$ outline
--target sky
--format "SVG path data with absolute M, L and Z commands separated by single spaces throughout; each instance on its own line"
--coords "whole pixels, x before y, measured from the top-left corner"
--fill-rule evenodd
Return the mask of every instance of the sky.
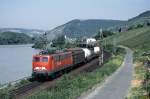
M 74 19 L 83 19 L 81 20 L 90 19 L 106 19 L 123 20 L 127 20 L 138 15 L 139 14 L 145 11 L 150 10 L 150 0 L 0 0 L 0 28 L 19 28 L 38 29 L 49 30 L 54 28 L 67 22 Z

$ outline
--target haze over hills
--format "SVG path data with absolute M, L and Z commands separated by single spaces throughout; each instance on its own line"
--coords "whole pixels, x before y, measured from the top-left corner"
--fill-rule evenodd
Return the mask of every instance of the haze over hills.
M 52 39 L 56 36 L 60 34 L 66 35 L 68 37 L 72 38 L 85 37 L 83 36 L 89 37 L 94 35 L 98 32 L 100 28 L 105 29 L 117 29 L 119 27 L 129 25 L 140 24 L 141 22 L 141 24 L 145 22 L 150 21 L 150 11 L 145 11 L 147 12 L 144 12 L 135 17 L 130 19 L 126 21 L 116 20 L 109 20 L 97 19 L 93 19 L 81 20 L 77 19 L 70 21 L 67 23 L 59 26 L 55 28 L 50 31 L 49 30 L 47 34 L 48 39 Z
M 150 14 L 150 10 L 148 11 L 146 11 L 142 13 L 137 16 L 130 19 L 129 20 L 129 21 L 133 21 L 134 20 L 135 21 L 142 18 L 148 18 L 149 20 Z
M 11 32 L 20 33 L 24 33 L 31 37 L 33 37 L 41 34 L 45 32 L 44 30 L 35 29 L 31 29 L 17 28 L 0 28 L 0 33 L 7 32 Z
M 150 11 L 145 11 L 147 12 L 144 12 L 135 17 L 132 18 L 126 21 L 116 20 L 97 19 L 92 19 L 82 20 L 78 19 L 72 20 L 51 30 L 47 32 L 47 38 L 50 40 L 54 39 L 55 37 L 61 34 L 66 35 L 68 37 L 73 38 L 90 37 L 94 35 L 98 32 L 100 28 L 104 29 L 117 30 L 119 27 L 124 26 L 128 26 L 138 24 L 143 24 L 145 22 L 150 22 Z M 0 28 L 0 33 L 5 32 L 9 32 L 24 33 L 32 37 L 42 34 L 43 33 L 47 31 L 42 30 L 34 29 L 30 29 L 14 28 Z
M 22 44 L 29 44 L 34 43 L 34 39 L 26 34 L 24 33 L 9 32 L 3 32 L 1 33 L 0 34 L 0 45 L 10 45 L 15 44 L 13 45 Z
M 146 11 L 140 14 L 139 15 L 128 20 L 128 24 L 131 24 L 129 25 L 134 24 L 142 24 L 146 22 L 150 22 L 150 10 L 149 10 L 147 11 Z
M 53 39 L 56 35 L 62 34 L 67 36 L 68 37 L 73 38 L 77 38 L 84 37 L 84 36 L 88 37 L 92 36 L 96 33 L 102 28 L 102 29 L 106 29 L 112 27 L 124 24 L 127 21 L 113 20 L 106 20 L 98 19 L 94 19 L 82 20 L 77 19 L 70 21 L 67 23 L 57 27 L 48 32 L 48 37 L 49 39 Z

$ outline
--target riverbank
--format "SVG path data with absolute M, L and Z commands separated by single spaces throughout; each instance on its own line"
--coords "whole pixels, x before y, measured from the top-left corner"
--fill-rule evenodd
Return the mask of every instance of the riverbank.
M 10 44 L 12 45 L 0 45 L 0 48 L 7 48 L 10 47 L 8 48 L 19 47 L 32 47 L 34 45 L 32 44 L 20 44 L 14 45 Z

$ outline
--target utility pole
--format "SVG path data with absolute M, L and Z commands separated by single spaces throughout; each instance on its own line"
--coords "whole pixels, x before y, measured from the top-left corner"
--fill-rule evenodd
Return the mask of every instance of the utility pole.
M 101 28 L 99 32 L 100 32 L 100 40 L 101 46 L 100 47 L 101 51 L 100 49 L 101 53 L 101 54 L 99 58 L 99 64 L 100 66 L 103 62 L 103 55 L 104 57 L 103 52 L 103 32 Z
M 48 42 L 47 39 L 47 35 L 46 31 L 43 35 L 43 38 L 44 42 L 43 40 L 44 46 L 44 48 L 42 49 L 47 50 L 47 46 Z
M 117 46 L 116 42 L 117 44 L 116 40 L 116 36 L 113 40 L 113 52 L 115 55 L 116 51 L 116 44 Z

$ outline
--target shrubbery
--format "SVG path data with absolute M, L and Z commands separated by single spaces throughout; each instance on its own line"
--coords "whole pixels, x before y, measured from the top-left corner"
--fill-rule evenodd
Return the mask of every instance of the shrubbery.
M 104 30 L 103 33 L 102 37 L 103 36 L 105 38 L 114 34 L 112 31 Z M 101 35 L 101 33 L 99 32 L 93 37 L 97 40 L 100 39 Z

